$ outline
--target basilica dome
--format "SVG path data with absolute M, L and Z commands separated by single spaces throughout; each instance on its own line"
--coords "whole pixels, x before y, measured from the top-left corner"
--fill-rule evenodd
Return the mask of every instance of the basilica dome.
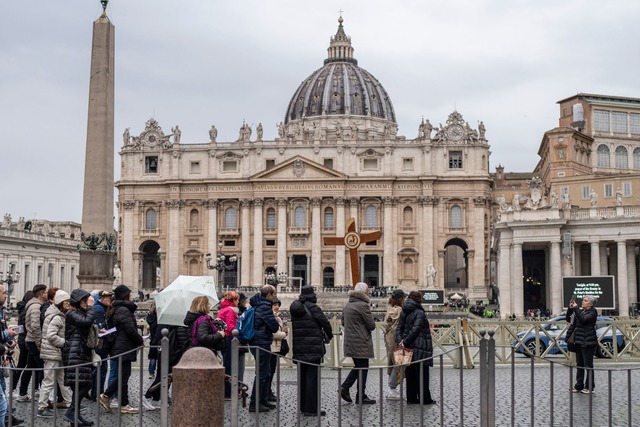
M 322 116 L 351 115 L 370 117 L 396 122 L 394 110 L 390 99 L 386 91 L 377 79 L 366 70 L 359 67 L 357 61 L 353 56 L 354 49 L 351 45 L 351 38 L 345 35 L 341 17 L 336 35 L 331 38 L 328 50 L 328 57 L 324 62 L 324 66 L 312 73 L 308 78 L 303 81 L 296 91 L 289 104 L 285 119 L 286 123 L 307 117 Z

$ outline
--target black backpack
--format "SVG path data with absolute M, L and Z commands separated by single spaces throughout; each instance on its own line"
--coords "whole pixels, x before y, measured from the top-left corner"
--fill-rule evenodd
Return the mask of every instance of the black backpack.
M 190 338 L 189 331 L 187 327 L 174 326 L 170 328 L 168 336 L 169 344 L 169 366 L 172 367 L 176 365 L 180 360 L 182 356 L 190 346 Z

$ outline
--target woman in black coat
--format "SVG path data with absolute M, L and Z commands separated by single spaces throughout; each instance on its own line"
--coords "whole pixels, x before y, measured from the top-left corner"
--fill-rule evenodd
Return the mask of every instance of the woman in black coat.
M 137 360 L 137 351 L 132 351 L 143 344 L 143 337 L 138 333 L 137 323 L 134 312 L 137 308 L 136 304 L 130 301 L 131 290 L 125 285 L 119 285 L 114 290 L 114 300 L 107 313 L 108 324 L 116 329 L 117 336 L 113 345 L 111 352 L 111 356 L 118 356 L 119 366 L 118 371 L 121 376 L 122 382 L 122 392 L 119 396 L 121 405 L 120 412 L 126 414 L 135 414 L 139 412 L 139 409 L 129 405 L 128 391 L 128 382 L 131 375 L 131 363 Z M 101 395 L 99 400 L 101 405 L 107 412 L 111 412 L 110 404 L 110 400 L 118 391 L 118 381 L 113 381 Z
M 31 371 L 29 370 L 25 371 L 24 368 L 26 368 L 28 352 L 25 341 L 26 335 L 25 323 L 26 313 L 26 303 L 32 299 L 34 295 L 32 291 L 28 290 L 25 294 L 22 300 L 17 303 L 18 319 L 18 325 L 23 326 L 23 332 L 20 333 L 17 340 L 19 349 L 19 356 L 17 368 L 18 370 L 16 376 L 14 376 L 13 391 L 17 388 L 21 380 L 26 383 L 30 383 L 31 377 Z
M 593 368 L 593 359 L 597 344 L 597 336 L 595 326 L 598 315 L 597 310 L 593 307 L 595 300 L 594 296 L 588 295 L 583 297 L 581 307 L 574 301 L 570 301 L 568 316 L 574 315 L 574 325 L 575 345 L 577 372 L 575 385 L 572 391 L 576 393 L 580 392 L 588 394 L 594 389 Z M 585 371 L 588 370 L 587 375 L 591 380 L 591 388 L 585 380 Z
M 330 340 L 333 336 L 331 325 L 321 308 L 316 304 L 317 299 L 312 286 L 306 285 L 301 288 L 301 294 L 298 299 L 291 304 L 290 311 L 292 326 L 292 345 L 294 362 L 300 361 L 308 363 L 299 363 L 300 409 L 305 416 L 316 416 L 318 408 L 317 383 L 319 374 L 319 367 L 326 351 L 322 333 L 323 330 Z M 321 411 L 321 415 L 325 415 L 325 411 Z
M 65 321 L 65 342 L 62 351 L 64 369 L 64 385 L 71 387 L 73 395 L 71 405 L 64 415 L 65 420 L 74 423 L 76 418 L 75 403 L 78 398 L 78 406 L 85 395 L 91 390 L 93 383 L 92 371 L 93 367 L 90 363 L 92 359 L 92 351 L 87 346 L 87 339 L 90 330 L 94 325 L 95 320 L 93 306 L 93 299 L 87 291 L 80 289 L 74 289 L 70 296 L 70 307 L 66 314 Z M 89 426 L 94 424 L 90 421 L 85 419 L 78 413 L 78 425 Z M 78 394 L 76 394 L 76 382 L 78 386 Z M 74 367 L 81 364 L 87 364 L 79 367 Z
M 183 323 L 189 328 L 191 340 L 191 346 L 199 346 L 207 348 L 217 354 L 218 349 L 222 349 L 226 342 L 225 338 L 224 329 L 220 330 L 215 326 L 213 320 L 209 315 L 211 308 L 211 304 L 207 296 L 201 296 L 193 299 L 190 309 L 187 313 Z
M 402 312 L 400 316 L 396 333 L 396 342 L 409 348 L 413 349 L 412 363 L 406 368 L 406 379 L 407 403 L 412 404 L 416 403 L 429 404 L 437 403 L 431 397 L 429 386 L 429 367 L 433 365 L 432 357 L 433 353 L 430 326 L 422 305 L 422 296 L 420 292 L 412 291 L 407 298 L 402 307 Z M 422 368 L 422 381 L 424 394 L 421 400 L 420 391 L 420 384 L 421 366 Z

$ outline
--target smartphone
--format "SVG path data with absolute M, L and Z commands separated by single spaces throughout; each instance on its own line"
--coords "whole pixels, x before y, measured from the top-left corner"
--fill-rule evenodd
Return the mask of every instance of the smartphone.
M 571 302 L 575 303 L 576 301 L 576 296 L 574 293 L 571 297 L 569 304 L 573 303 Z

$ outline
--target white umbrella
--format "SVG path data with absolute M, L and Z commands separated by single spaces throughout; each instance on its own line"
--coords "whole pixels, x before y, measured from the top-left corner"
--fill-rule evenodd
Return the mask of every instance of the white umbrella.
M 449 296 L 449 299 L 456 300 L 464 299 L 463 298 L 463 297 L 457 293 L 452 294 L 454 295 Z
M 184 319 L 193 299 L 200 296 L 208 296 L 211 304 L 214 305 L 218 303 L 218 299 L 213 278 L 212 276 L 178 276 L 172 283 L 155 296 L 158 324 L 163 324 L 184 326 Z

